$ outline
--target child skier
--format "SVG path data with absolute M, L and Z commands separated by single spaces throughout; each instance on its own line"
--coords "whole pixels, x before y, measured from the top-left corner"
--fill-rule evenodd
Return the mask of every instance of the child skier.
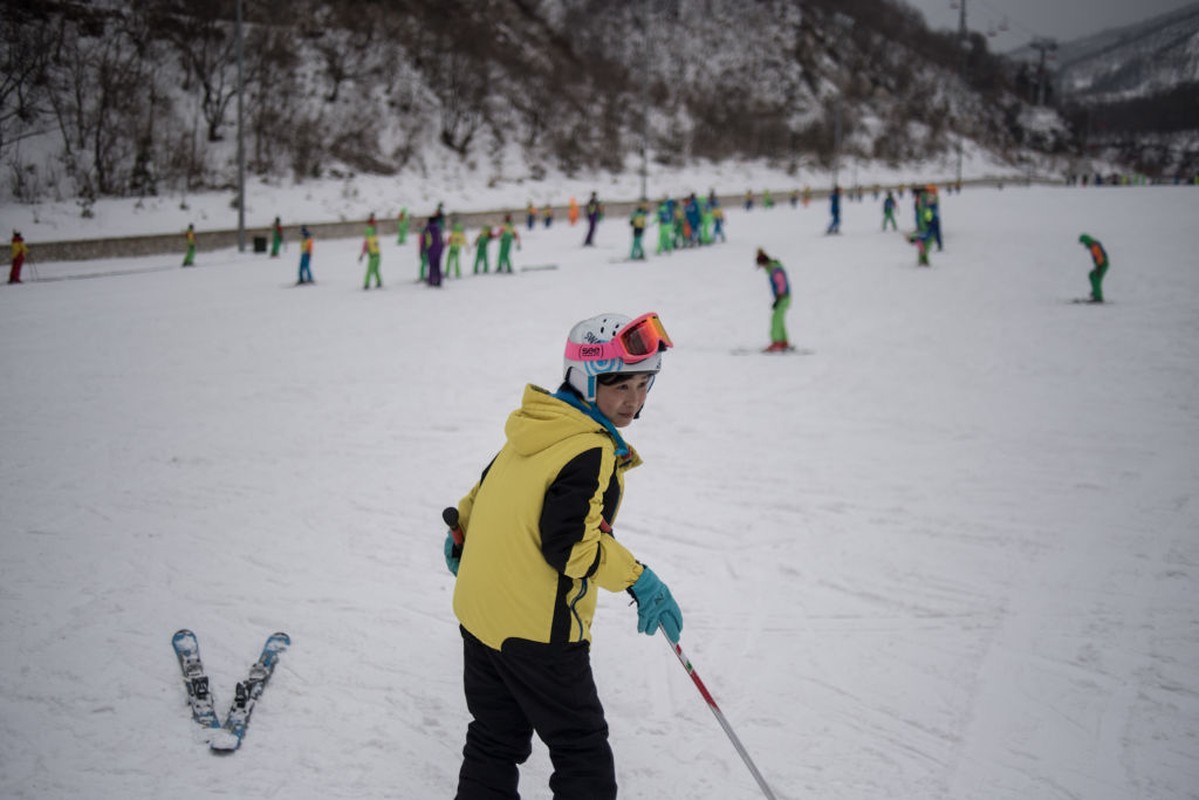
M 841 192 L 839 186 L 834 185 L 829 197 L 831 220 L 825 234 L 840 234 L 841 210 Z
M 189 224 L 185 236 L 186 247 L 185 256 L 182 265 L 184 267 L 192 267 L 195 265 L 196 245 L 196 237 L 193 224 Z
M 497 274 L 505 272 L 512 275 L 513 269 L 511 257 L 511 249 L 514 239 L 519 249 L 520 243 L 520 237 L 512 221 L 510 213 L 505 218 L 499 234 L 500 241 L 497 262 Z
M 641 203 L 633 212 L 630 219 L 630 225 L 632 229 L 632 246 L 630 254 L 630 260 L 645 260 L 646 256 L 643 247 L 642 239 L 644 234 L 647 223 L 647 209 L 645 204 Z
M 669 198 L 664 198 L 657 208 L 657 217 L 659 232 L 659 239 L 656 254 L 670 253 L 673 248 L 673 210 Z
M 893 230 L 897 230 L 897 224 L 894 215 L 896 206 L 896 202 L 892 192 L 888 189 L 883 204 L 883 214 L 882 231 L 886 231 L 889 222 Z
M 780 262 L 769 257 L 762 249 L 758 249 L 756 259 L 757 266 L 766 268 L 773 296 L 771 328 L 771 344 L 763 352 L 777 352 L 791 349 L 786 331 L 784 318 L 790 304 L 790 291 L 788 278 Z
M 301 251 L 297 284 L 313 283 L 312 275 L 310 266 L 314 247 L 312 234 L 305 225 L 301 227 Z
M 682 613 L 666 585 L 611 533 L 628 472 L 642 460 L 619 432 L 638 418 L 671 341 L 655 313 L 635 318 L 609 313 L 576 324 L 568 334 L 561 387 L 554 393 L 530 384 L 505 426 L 506 442 L 456 508 L 461 546 L 448 534 L 443 547 L 447 567 L 456 577 L 452 604 L 463 637 L 464 695 L 469 714 L 456 800 L 518 798 L 519 766 L 529 757 L 534 732 L 546 744 L 554 770 L 550 782 L 554 798 L 615 800 L 618 790 L 606 719 L 591 670 L 590 647 L 599 587 L 611 592 L 628 592 L 637 604 L 638 631 L 653 636 L 659 628 L 676 644 L 683 626 Z
M 381 252 L 376 229 L 373 225 L 366 229 L 362 249 L 358 258 L 359 264 L 365 256 L 368 264 L 364 282 L 364 290 L 369 290 L 371 278 L 375 279 L 376 288 L 381 288 L 380 264 L 381 260 Z
M 28 251 L 27 246 L 20 232 L 14 230 L 11 242 L 11 262 L 10 275 L 8 281 L 9 284 L 21 284 L 21 273 Z
M 918 258 L 916 265 L 930 267 L 928 254 L 930 241 L 933 237 L 933 230 L 929 223 L 933 212 L 929 209 L 921 206 L 918 212 L 918 219 L 922 222 L 917 230 L 908 235 L 908 241 L 916 246 Z
M 466 243 L 466 238 L 461 222 L 455 220 L 452 224 L 451 232 L 448 238 L 448 252 L 444 277 L 448 278 L 452 276 L 461 278 L 460 261 L 460 250 Z
M 279 256 L 281 245 L 282 247 L 284 232 L 280 217 L 276 216 L 274 220 L 272 232 L 272 244 L 270 254 L 271 259 Z
M 489 254 L 488 247 L 492 237 L 492 231 L 488 225 L 484 225 L 481 229 L 475 240 L 476 252 L 473 268 L 473 274 L 480 274 L 480 263 L 482 266 L 483 275 L 489 273 Z
M 405 244 L 409 233 L 411 220 L 405 207 L 400 210 L 397 219 L 397 244 L 401 245 Z
M 444 244 L 440 225 L 445 214 L 436 214 L 430 217 L 422 233 L 421 241 L 422 253 L 427 263 L 427 277 L 428 285 L 434 287 L 440 287 L 442 278 L 441 269 L 441 257 Z
M 1102 283 L 1110 263 L 1105 250 L 1101 243 L 1084 233 L 1080 235 L 1079 240 L 1080 244 L 1087 248 L 1094 264 L 1094 268 L 1088 274 L 1091 286 L 1090 301 L 1096 303 L 1104 303 L 1102 288 Z

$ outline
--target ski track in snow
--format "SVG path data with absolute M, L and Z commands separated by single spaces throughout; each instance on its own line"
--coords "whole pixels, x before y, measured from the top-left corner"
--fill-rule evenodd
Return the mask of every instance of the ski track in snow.
M 1194 188 L 1135 189 L 976 189 L 941 199 L 947 244 L 924 270 L 900 236 L 879 233 L 879 203 L 845 203 L 842 236 L 823 237 L 827 207 L 728 212 L 729 243 L 635 264 L 606 263 L 628 244 L 625 220 L 605 220 L 597 249 L 581 248 L 582 227 L 527 231 L 515 264 L 560 264 L 559 270 L 452 279 L 440 293 L 415 284 L 411 250 L 385 239 L 382 292 L 362 293 L 357 239 L 317 242 L 313 286 L 286 292 L 296 264 L 232 251 L 200 254 L 196 270 L 149 271 L 176 257 L 37 266 L 44 277 L 132 268 L 139 273 L 0 290 L 1 438 L 0 469 L 0 796 L 7 798 L 160 797 L 432 798 L 453 796 L 466 720 L 439 511 L 465 493 L 502 441 L 502 426 L 526 382 L 556 383 L 563 333 L 578 319 L 602 311 L 660 311 L 677 344 L 629 438 L 647 461 L 631 474 L 615 532 L 668 582 L 685 612 L 685 650 L 779 798 L 956 800 L 1194 798 L 1199 779 L 1199 538 L 1199 276 Z M 758 798 L 762 794 L 664 642 L 638 635 L 624 595 L 602 598 L 591 657 L 608 715 L 623 798 Z M 292 635 L 236 756 L 215 760 L 193 732 L 169 637 L 183 625 L 196 631 L 220 713 L 270 632 Z M 769 289 L 752 256 L 759 245 L 785 263 L 795 298 L 787 325 L 807 358 L 734 357 L 732 348 L 762 346 L 769 336 Z M 1102 240 L 1112 256 L 1106 308 L 1065 303 L 1086 292 L 1087 255 L 1076 240 L 1084 230 Z M 522 797 L 548 798 L 549 760 L 539 742 L 522 776 Z

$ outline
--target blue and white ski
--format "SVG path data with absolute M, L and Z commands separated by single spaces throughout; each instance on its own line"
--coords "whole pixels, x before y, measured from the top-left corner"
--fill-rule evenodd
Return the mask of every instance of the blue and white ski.
M 219 753 L 229 753 L 237 750 L 243 738 L 255 704 L 262 693 L 272 674 L 280 654 L 290 646 L 290 638 L 286 633 L 278 632 L 268 638 L 257 661 L 251 666 L 246 680 L 238 683 L 236 687 L 235 697 L 224 723 L 219 730 L 214 731 L 210 741 L 210 746 L 213 751 Z
M 179 662 L 188 700 L 194 721 L 203 728 L 213 730 L 220 729 L 221 725 L 214 707 L 214 700 L 209 688 L 209 682 L 201 660 L 198 641 L 194 633 L 187 629 L 181 629 L 173 635 L 172 643 Z

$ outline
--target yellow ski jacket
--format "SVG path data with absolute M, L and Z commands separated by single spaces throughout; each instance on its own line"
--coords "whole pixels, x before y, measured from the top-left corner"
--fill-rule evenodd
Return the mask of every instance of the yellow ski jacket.
M 465 540 L 453 600 L 454 613 L 464 628 L 487 645 L 499 651 L 506 639 L 517 638 L 543 643 L 590 641 L 598 587 L 614 592 L 624 591 L 636 581 L 644 568 L 610 532 L 601 532 L 601 522 L 613 523 L 618 510 L 626 471 L 642 462 L 632 447 L 620 457 L 614 437 L 598 422 L 539 387 L 527 385 L 519 408 L 510 415 L 505 427 L 507 442 L 457 508 Z

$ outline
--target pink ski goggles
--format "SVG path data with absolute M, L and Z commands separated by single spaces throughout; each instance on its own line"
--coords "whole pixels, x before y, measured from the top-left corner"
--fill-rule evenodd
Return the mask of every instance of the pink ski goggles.
M 637 363 L 673 346 L 670 338 L 656 313 L 651 312 L 640 316 L 623 326 L 610 341 L 599 343 L 581 343 L 567 342 L 565 353 L 566 358 L 576 361 L 599 361 L 619 358 L 627 364 Z

